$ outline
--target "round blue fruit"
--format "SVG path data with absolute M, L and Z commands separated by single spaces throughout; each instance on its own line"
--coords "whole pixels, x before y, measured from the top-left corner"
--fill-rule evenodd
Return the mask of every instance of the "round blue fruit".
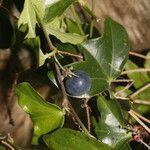
M 76 74 L 71 77 L 66 77 L 64 81 L 65 86 L 67 93 L 73 96 L 80 96 L 86 93 L 90 90 L 91 86 L 91 81 L 90 77 L 86 74 L 87 73 L 81 70 L 75 70 L 77 71 L 73 71 L 74 74 Z

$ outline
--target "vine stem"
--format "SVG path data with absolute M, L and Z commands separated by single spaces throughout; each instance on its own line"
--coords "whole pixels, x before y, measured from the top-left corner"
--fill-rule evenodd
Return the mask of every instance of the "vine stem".
M 139 72 L 150 72 L 150 68 L 138 68 L 140 69 L 135 69 L 124 71 L 121 73 L 121 75 L 134 73 Z
M 73 14 L 74 18 L 76 21 L 78 27 L 80 31 L 81 35 L 84 35 L 83 29 L 82 29 L 80 20 L 77 13 L 76 12 L 76 11 L 73 4 L 71 6 L 71 10 Z
M 136 116 L 132 110 L 131 109 L 128 113 L 142 126 L 144 127 L 146 131 L 150 133 L 150 129 L 147 127 L 149 126 L 147 126 Z
M 69 101 L 66 91 L 64 85 L 62 78 L 62 77 L 59 66 L 58 66 L 56 62 L 55 65 L 58 81 L 61 89 L 62 95 L 62 105 L 64 108 L 65 109 L 68 111 L 69 109 L 69 113 L 72 115 L 73 119 L 74 117 L 75 119 L 86 135 L 90 136 L 91 138 L 91 136 L 89 132 L 81 121 L 77 114 L 76 113 L 74 109 Z
M 135 56 L 139 57 L 140 58 L 146 59 L 150 59 L 150 57 L 145 56 L 141 54 L 135 52 L 131 52 L 130 50 L 129 54 Z

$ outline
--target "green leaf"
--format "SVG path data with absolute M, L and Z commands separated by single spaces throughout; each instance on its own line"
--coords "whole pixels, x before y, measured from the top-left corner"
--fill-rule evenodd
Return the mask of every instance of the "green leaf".
M 29 114 L 33 122 L 34 126 L 34 135 L 38 137 L 51 131 L 62 126 L 64 122 L 64 111 L 62 110 L 57 106 L 53 104 L 47 102 L 31 87 L 28 83 L 24 82 L 24 83 L 19 84 L 16 89 L 16 92 L 19 97 L 19 104 L 23 109 L 23 110 Z
M 82 36 L 78 34 L 74 33 L 67 33 L 61 30 L 61 28 L 56 28 L 58 27 L 54 26 L 50 23 L 49 23 L 45 25 L 45 28 L 48 34 L 56 36 L 62 43 L 67 43 L 76 44 L 74 45 L 82 43 L 86 38 L 86 36 Z
M 37 22 L 36 18 L 36 14 L 34 10 L 34 8 L 32 4 L 31 0 L 26 0 L 24 6 L 24 8 L 19 18 L 18 25 L 19 28 L 21 25 L 27 24 L 28 26 L 28 30 L 29 30 L 27 35 L 25 36 L 29 38 L 34 38 L 36 35 L 35 31 L 35 27 Z
M 134 84 L 135 88 L 138 88 L 149 82 L 150 82 L 150 77 L 147 76 L 149 75 L 145 72 L 146 73 L 140 72 L 134 72 L 136 73 L 127 74 L 130 79 L 134 80 Z M 126 71 L 127 70 L 138 69 L 139 68 L 135 63 L 130 60 L 128 60 L 125 66 Z
M 126 30 L 119 24 L 111 19 L 109 18 L 108 17 L 105 21 L 105 26 L 103 35 L 99 38 L 90 40 L 82 44 L 83 47 L 89 50 L 89 51 L 95 58 L 99 64 L 101 68 L 103 73 L 107 76 L 107 80 L 110 81 L 118 76 L 122 70 L 126 61 L 128 57 L 129 46 L 128 45 L 128 38 Z
M 33 38 L 36 36 L 35 29 L 36 24 L 39 23 L 39 25 L 43 24 L 43 29 L 44 27 L 47 32 L 47 34 L 50 34 L 55 36 L 64 43 L 80 44 L 81 43 L 85 40 L 86 36 L 82 36 L 74 33 L 65 33 L 62 29 L 60 20 L 56 17 L 58 16 L 75 0 L 70 0 L 66 1 L 62 0 L 55 0 L 51 1 L 41 0 L 33 1 L 35 0 L 26 0 L 24 6 L 24 8 L 20 16 L 18 25 L 19 27 L 22 25 L 27 24 L 29 30 L 27 35 L 25 36 L 28 38 Z M 43 21 L 44 13 L 44 11 L 49 13 L 46 16 L 47 20 L 49 18 L 54 19 L 49 22 L 47 22 L 47 23 Z M 60 7 L 61 5 L 61 9 Z M 37 17 L 38 15 L 38 19 Z
M 107 144 L 111 146 L 111 147 L 115 147 L 117 143 L 122 141 L 126 141 L 126 138 L 129 137 L 129 134 L 126 133 L 128 132 L 124 129 L 123 128 L 126 124 L 125 125 L 125 121 L 122 115 L 122 113 L 119 105 L 115 99 L 105 99 L 104 97 L 100 96 L 97 101 L 98 111 L 99 109 L 100 115 L 98 122 L 95 121 L 94 124 L 95 128 L 95 132 L 98 138 L 98 139 Z M 123 142 L 123 144 L 126 144 L 126 142 Z
M 115 22 L 109 18 L 107 18 L 105 22 L 105 27 L 104 34 L 99 38 L 85 41 L 82 45 L 78 47 L 80 52 L 83 53 L 85 60 L 83 61 L 71 64 L 72 67 L 73 65 L 74 70 L 79 69 L 84 71 L 88 74 L 92 81 L 92 85 L 90 91 L 84 95 L 80 96 L 83 97 L 88 97 L 96 95 L 105 90 L 108 88 L 108 85 L 112 79 L 116 78 L 122 70 L 128 56 L 128 49 L 129 51 L 127 40 L 127 34 L 124 28 L 119 24 Z
M 45 21 L 47 22 L 51 20 L 57 16 L 63 15 L 62 14 L 67 8 L 68 7 L 74 2 L 76 1 L 74 0 L 48 0 L 50 1 L 44 0 L 45 6 L 45 12 L 44 21 Z
M 85 134 L 78 131 L 73 130 L 65 128 L 60 128 L 52 133 L 44 136 L 43 139 L 46 144 L 50 149 L 61 150 L 70 150 L 68 149 L 75 150 L 82 150 L 86 149 L 91 150 L 111 150 L 111 148 L 107 145 L 99 141 L 94 138 L 91 138 L 85 135 Z

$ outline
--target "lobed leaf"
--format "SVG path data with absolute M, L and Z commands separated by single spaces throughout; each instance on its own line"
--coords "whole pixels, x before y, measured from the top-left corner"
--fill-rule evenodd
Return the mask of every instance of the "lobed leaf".
M 80 52 L 84 55 L 85 60 L 77 63 L 71 64 L 75 70 L 77 69 L 85 71 L 90 77 L 92 81 L 92 86 L 90 91 L 81 97 L 88 97 L 96 95 L 105 90 L 109 87 L 108 86 L 112 79 L 116 78 L 120 73 L 127 59 L 129 49 L 127 39 L 127 34 L 125 30 L 121 25 L 114 21 L 109 18 L 107 18 L 105 22 L 105 29 L 103 34 L 102 37 L 96 38 L 97 39 L 88 40 L 84 42 L 78 47 Z

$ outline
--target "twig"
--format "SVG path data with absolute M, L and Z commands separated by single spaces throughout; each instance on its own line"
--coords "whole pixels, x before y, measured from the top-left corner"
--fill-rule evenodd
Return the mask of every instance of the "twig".
M 66 55 L 74 57 L 81 58 L 82 60 L 83 56 L 71 53 L 62 51 L 57 50 L 57 53 L 60 54 Z
M 137 90 L 137 91 L 130 95 L 130 99 L 134 99 L 137 95 L 145 90 L 150 87 L 150 83 L 148 83 L 148 84 Z
M 81 127 L 83 131 L 84 131 L 86 135 L 91 136 L 90 134 L 84 125 L 81 121 L 77 114 L 76 113 L 74 109 L 68 99 L 67 93 L 66 93 L 64 85 L 61 74 L 60 69 L 56 63 L 55 62 L 55 66 L 58 80 L 61 90 L 62 94 L 62 106 L 68 111 L 69 109 L 69 112 Z
M 131 109 L 128 113 L 142 126 L 144 127 L 146 131 L 150 133 L 150 129 L 136 116 L 132 110 Z
M 142 120 L 150 124 L 150 120 L 142 116 L 136 112 L 132 110 L 133 113 Z
M 150 100 L 147 100 L 135 99 L 133 102 L 137 104 L 145 105 L 149 105 L 150 107 Z
M 150 57 L 145 56 L 141 54 L 133 52 L 129 52 L 130 55 L 136 56 L 140 58 L 146 59 L 150 59 Z
M 134 73 L 139 72 L 150 72 L 150 68 L 138 68 L 140 69 L 135 69 L 124 71 L 121 73 L 121 75 Z

